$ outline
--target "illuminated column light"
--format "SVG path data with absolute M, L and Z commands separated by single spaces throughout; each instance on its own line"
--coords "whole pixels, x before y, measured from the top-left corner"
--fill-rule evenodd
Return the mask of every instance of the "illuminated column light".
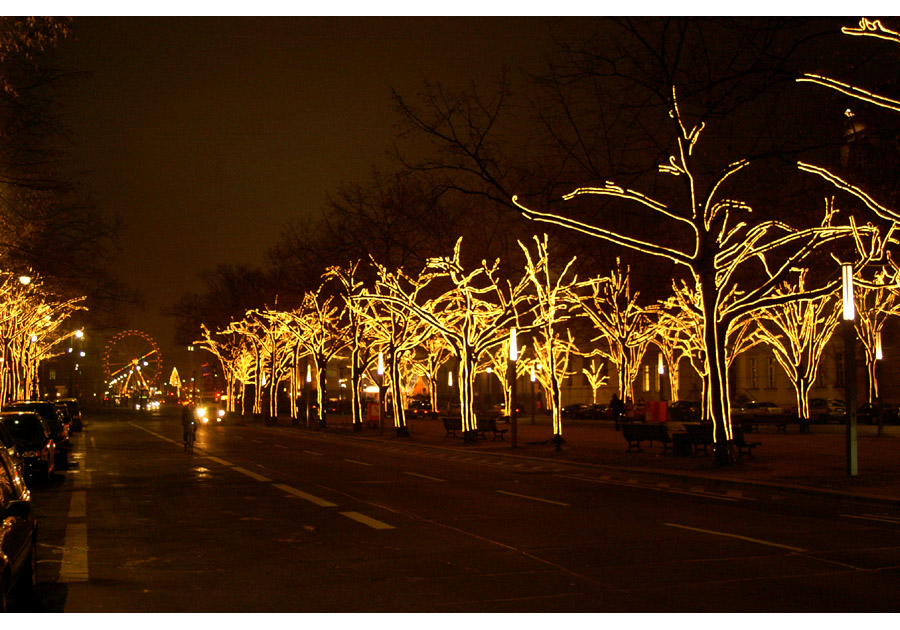
M 876 346 L 875 352 L 875 356 L 876 360 L 883 360 L 882 341 L 881 333 L 879 330 L 876 334 L 875 344 Z
M 511 328 L 510 333 L 510 344 L 509 359 L 514 362 L 518 360 L 517 337 L 517 332 L 515 328 Z
M 854 289 L 853 288 L 853 266 L 845 263 L 842 267 L 842 291 L 843 313 L 843 319 L 847 321 L 851 321 L 855 319 Z

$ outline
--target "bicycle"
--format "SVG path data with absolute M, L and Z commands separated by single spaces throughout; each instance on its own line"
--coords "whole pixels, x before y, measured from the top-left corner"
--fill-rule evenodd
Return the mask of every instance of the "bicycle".
M 186 436 L 184 446 L 184 450 L 190 454 L 194 453 L 193 452 L 196 432 L 197 428 L 196 424 L 193 420 L 190 425 L 190 429 L 186 431 Z

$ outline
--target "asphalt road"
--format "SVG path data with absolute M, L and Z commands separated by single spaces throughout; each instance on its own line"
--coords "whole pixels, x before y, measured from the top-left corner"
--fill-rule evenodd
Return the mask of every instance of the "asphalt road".
M 39 519 L 39 602 L 19 610 L 79 612 L 667 612 L 897 612 L 900 606 L 900 513 L 881 506 L 718 486 L 708 487 L 571 465 L 408 445 L 399 439 L 382 442 L 281 427 L 228 425 L 200 430 L 194 455 L 182 452 L 180 419 L 174 415 L 122 412 L 89 416 L 85 431 L 77 437 L 69 469 L 33 492 Z

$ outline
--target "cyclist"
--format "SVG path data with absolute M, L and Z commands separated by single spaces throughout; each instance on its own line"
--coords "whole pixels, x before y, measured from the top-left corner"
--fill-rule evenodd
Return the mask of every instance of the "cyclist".
M 195 419 L 194 406 L 193 404 L 187 404 L 183 406 L 182 411 L 181 420 L 183 428 L 183 441 L 185 449 L 187 450 L 189 430 L 196 434 L 197 427 Z

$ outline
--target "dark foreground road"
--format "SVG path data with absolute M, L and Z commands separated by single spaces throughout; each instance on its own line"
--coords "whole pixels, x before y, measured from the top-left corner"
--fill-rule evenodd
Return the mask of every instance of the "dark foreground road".
M 408 446 L 401 441 L 373 442 L 282 427 L 232 425 L 201 430 L 194 456 L 182 452 L 180 422 L 176 416 L 124 413 L 93 416 L 76 442 L 71 468 L 34 492 L 40 522 L 39 601 L 28 610 L 78 612 L 677 612 L 900 611 L 900 514 L 875 506 L 720 487 L 704 487 L 562 464 Z

